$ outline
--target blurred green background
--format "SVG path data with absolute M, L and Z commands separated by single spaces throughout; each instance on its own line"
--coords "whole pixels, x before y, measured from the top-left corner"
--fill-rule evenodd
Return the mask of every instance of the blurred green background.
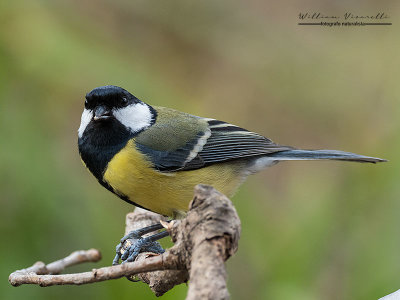
M 73 268 L 69 271 L 81 271 L 110 264 L 115 246 L 124 230 L 125 214 L 133 208 L 103 189 L 81 164 L 77 149 L 77 133 L 85 94 L 95 87 L 109 84 L 120 85 L 151 104 L 171 107 L 194 114 L 224 120 L 263 134 L 282 144 L 306 148 L 338 149 L 389 159 L 389 163 L 376 165 L 334 162 L 294 162 L 282 163 L 249 179 L 233 199 L 242 221 L 242 233 L 238 253 L 227 262 L 232 299 L 375 299 L 400 288 L 400 215 L 399 152 L 400 73 L 399 2 L 350 2 L 290 1 L 275 3 L 271 1 L 105 1 L 2 1 L 0 5 L 0 132 L 1 142 L 0 187 L 1 193 L 0 226 L 0 299 L 155 299 L 146 285 L 123 279 L 90 285 L 41 288 L 34 286 L 11 287 L 7 281 L 9 272 L 32 265 L 38 259 L 49 263 L 78 249 L 99 248 L 103 254 L 102 262 Z M 317 11 L 328 14 L 342 14 L 349 11 L 359 14 L 387 13 L 394 26 L 334 28 L 314 26 L 298 26 L 298 12 Z M 187 287 L 182 285 L 167 293 L 163 299 L 184 299 Z

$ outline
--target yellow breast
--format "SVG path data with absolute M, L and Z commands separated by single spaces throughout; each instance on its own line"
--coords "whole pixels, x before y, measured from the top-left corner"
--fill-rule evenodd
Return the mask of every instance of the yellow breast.
M 159 172 L 152 167 L 152 163 L 148 160 L 146 156 L 139 152 L 136 148 L 133 140 L 130 140 L 124 148 L 112 158 L 108 165 L 104 174 L 103 178 L 114 190 L 118 194 L 127 196 L 132 201 L 145 208 L 160 214 L 170 216 L 175 218 L 188 210 L 188 205 L 193 197 L 194 186 L 198 184 L 206 184 L 211 185 L 221 192 L 229 196 L 233 194 L 243 179 L 241 169 L 245 166 L 243 162 L 220 163 L 196 170 L 172 172 Z

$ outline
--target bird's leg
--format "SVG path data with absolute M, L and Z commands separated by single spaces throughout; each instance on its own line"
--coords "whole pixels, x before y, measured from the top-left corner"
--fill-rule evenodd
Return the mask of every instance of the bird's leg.
M 141 237 L 145 234 L 164 228 L 160 223 L 153 225 L 136 230 L 131 231 L 121 239 L 119 244 L 116 247 L 116 255 L 113 261 L 113 265 L 118 265 L 120 257 L 122 262 L 122 263 L 134 261 L 134 260 L 140 252 L 145 252 L 162 253 L 165 251 L 162 247 L 157 241 L 158 240 L 169 235 L 168 231 L 163 231 L 147 237 Z M 120 251 L 124 248 L 124 244 L 128 239 L 131 245 L 126 248 L 122 255 Z

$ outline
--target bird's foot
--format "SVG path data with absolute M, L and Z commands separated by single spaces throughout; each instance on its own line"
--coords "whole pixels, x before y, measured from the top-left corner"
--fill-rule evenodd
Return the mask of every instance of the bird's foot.
M 131 262 L 135 260 L 139 253 L 144 252 L 149 252 L 161 254 L 165 252 L 165 251 L 162 247 L 157 240 L 162 238 L 168 235 L 168 231 L 163 231 L 147 237 L 143 237 L 141 236 L 148 233 L 162 228 L 162 224 L 158 224 L 136 230 L 132 231 L 121 239 L 120 243 L 116 247 L 116 255 L 113 261 L 113 265 L 118 265 L 120 258 L 122 263 Z

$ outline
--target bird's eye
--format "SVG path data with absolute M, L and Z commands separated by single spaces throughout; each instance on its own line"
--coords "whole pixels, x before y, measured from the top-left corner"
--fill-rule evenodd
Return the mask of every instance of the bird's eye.
M 84 103 L 86 109 L 87 107 L 88 109 L 89 102 L 88 104 L 88 100 L 85 100 L 85 105 Z
M 126 97 L 122 97 L 122 100 L 121 101 L 123 106 L 127 106 L 129 102 L 127 98 Z

